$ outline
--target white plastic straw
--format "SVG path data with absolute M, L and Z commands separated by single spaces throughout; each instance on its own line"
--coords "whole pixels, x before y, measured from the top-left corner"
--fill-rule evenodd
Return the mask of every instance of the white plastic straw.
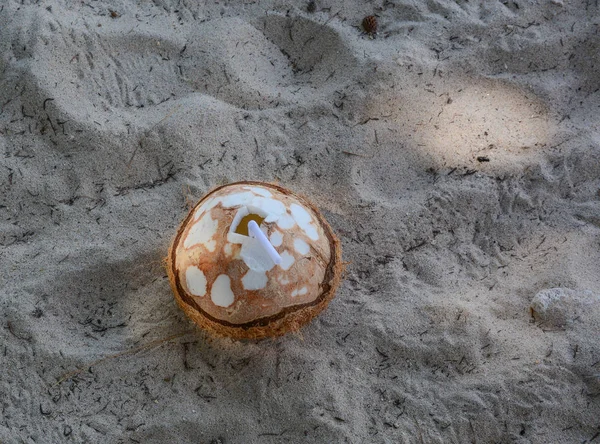
M 248 228 L 249 232 L 252 236 L 258 240 L 261 245 L 265 250 L 276 265 L 280 264 L 282 259 L 278 252 L 275 249 L 266 236 L 255 221 L 251 220 L 248 224 Z

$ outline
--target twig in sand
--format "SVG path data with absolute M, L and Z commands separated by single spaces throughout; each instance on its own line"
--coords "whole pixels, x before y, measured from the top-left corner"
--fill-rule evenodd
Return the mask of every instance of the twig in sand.
M 342 151 L 342 153 L 349 155 L 361 157 L 368 158 L 372 157 L 374 156 L 369 156 L 361 154 L 348 151 Z
M 53 386 L 58 386 L 63 382 L 103 362 L 113 359 L 134 354 L 138 352 L 170 341 L 184 336 L 193 332 L 193 329 L 164 338 L 155 340 L 141 346 L 99 359 L 62 376 Z
M 326 21 L 323 25 L 324 26 L 326 25 L 338 15 L 341 11 L 340 9 L 338 12 L 337 12 Z

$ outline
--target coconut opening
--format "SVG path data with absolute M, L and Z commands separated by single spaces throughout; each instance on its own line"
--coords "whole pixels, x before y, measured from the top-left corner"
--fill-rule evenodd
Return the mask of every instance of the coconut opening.
M 245 236 L 249 236 L 249 230 L 248 225 L 250 221 L 255 221 L 259 226 L 263 222 L 265 218 L 257 214 L 251 213 L 243 217 L 242 218 L 234 232 Z
M 232 221 L 228 234 L 228 241 L 230 242 L 239 244 L 245 242 L 249 236 L 248 225 L 251 220 L 256 221 L 259 226 L 268 216 L 268 213 L 260 208 L 250 205 L 239 208 Z

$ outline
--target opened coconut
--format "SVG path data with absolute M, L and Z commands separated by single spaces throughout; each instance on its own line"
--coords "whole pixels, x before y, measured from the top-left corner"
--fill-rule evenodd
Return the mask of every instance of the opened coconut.
M 177 302 L 187 315 L 203 328 L 215 333 L 239 339 L 277 336 L 300 328 L 325 308 L 333 297 L 339 283 L 342 269 L 340 243 L 319 211 L 307 200 L 280 186 L 261 182 L 238 182 L 217 188 L 203 198 L 191 211 L 180 226 L 169 252 L 167 264 L 169 277 Z

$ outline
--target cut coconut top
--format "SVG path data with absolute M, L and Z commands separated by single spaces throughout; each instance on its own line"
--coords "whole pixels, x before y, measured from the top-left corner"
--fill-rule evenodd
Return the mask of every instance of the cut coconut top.
M 331 234 L 328 227 L 324 226 L 320 214 L 301 198 L 278 186 L 264 183 L 242 182 L 218 188 L 200 201 L 180 228 L 173 254 L 174 269 L 179 288 L 183 290 L 182 299 L 215 321 L 233 325 L 248 325 L 275 316 L 285 311 L 315 303 L 323 292 L 322 284 L 327 274 L 332 256 Z M 280 256 L 280 263 L 276 265 L 273 258 L 257 238 L 250 235 L 248 228 L 249 221 L 255 221 Z

